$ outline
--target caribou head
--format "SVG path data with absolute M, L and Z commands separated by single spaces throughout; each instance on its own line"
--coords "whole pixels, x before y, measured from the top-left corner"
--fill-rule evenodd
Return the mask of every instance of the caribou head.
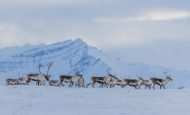
M 169 81 L 173 81 L 173 80 L 169 74 L 167 77 L 166 75 L 166 79 L 171 80 Z
M 141 77 L 138 78 L 138 79 L 143 81 L 144 79 Z
M 27 83 L 29 83 L 31 81 L 36 81 L 36 85 L 45 85 L 45 81 L 49 81 L 50 77 L 49 72 L 50 68 L 53 64 L 54 63 L 50 63 L 49 65 L 48 63 L 48 69 L 46 74 L 45 74 L 41 72 L 41 67 L 44 65 L 40 64 L 39 65 L 39 73 L 34 74 L 36 73 L 34 73 L 28 74 L 27 77 Z
M 170 74 L 167 73 L 169 72 L 164 72 L 165 77 L 166 75 L 166 80 L 173 81 L 173 79 L 172 79 Z
M 75 68 L 74 71 L 74 75 L 76 76 L 83 77 L 83 74 L 80 73 L 83 71 L 84 71 L 84 69 L 80 70 L 77 68 Z
M 49 63 L 48 65 L 48 69 L 46 74 L 43 76 L 45 77 L 47 81 L 49 81 L 51 76 L 50 77 L 49 71 L 53 64 L 54 63 Z

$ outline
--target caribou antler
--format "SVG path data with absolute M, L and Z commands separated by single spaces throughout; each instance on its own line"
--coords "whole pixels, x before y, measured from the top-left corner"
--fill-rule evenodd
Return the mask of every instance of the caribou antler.
M 49 75 L 49 71 L 53 64 L 53 62 L 52 62 L 48 64 L 47 77 Z
M 41 70 L 42 65 L 43 66 L 40 62 L 39 67 L 39 72 L 42 73 Z
M 108 76 L 115 77 L 117 77 L 109 72 L 112 71 L 112 69 L 110 68 L 108 68 L 107 71 Z
M 168 73 L 169 72 L 164 72 L 164 75 L 167 75 Z
M 78 68 L 75 68 L 74 70 L 74 74 L 77 76 L 82 76 L 80 73 L 85 70 L 83 69 L 80 70 L 80 72 Z

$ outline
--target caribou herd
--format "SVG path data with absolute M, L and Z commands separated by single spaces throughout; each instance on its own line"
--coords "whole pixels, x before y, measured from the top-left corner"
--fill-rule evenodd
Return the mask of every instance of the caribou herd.
M 49 86 L 63 87 L 68 84 L 70 88 L 71 87 L 81 87 L 86 88 L 90 87 L 90 86 L 94 88 L 97 83 L 99 86 L 99 88 L 113 88 L 117 86 L 118 87 L 124 88 L 127 87 L 133 87 L 136 89 L 140 89 L 143 87 L 146 89 L 155 89 L 156 84 L 161 89 L 165 89 L 167 84 L 172 80 L 171 76 L 167 74 L 165 74 L 165 78 L 163 78 L 151 77 L 150 79 L 146 79 L 146 80 L 141 77 L 140 77 L 137 79 L 120 79 L 117 77 L 113 75 L 108 73 L 108 75 L 106 76 L 101 77 L 95 76 L 91 77 L 91 82 L 85 85 L 83 75 L 80 74 L 80 72 L 77 72 L 76 75 L 72 76 L 66 75 L 60 75 L 59 80 L 50 80 L 51 76 L 48 73 L 52 65 L 52 63 L 48 65 L 48 69 L 46 73 L 42 73 L 40 69 L 42 65 L 40 63 L 39 66 L 39 73 L 31 73 L 26 75 L 28 76 L 24 77 L 21 77 L 17 79 L 6 79 L 6 85 L 28 85 L 32 82 L 33 82 L 38 86 L 45 86 L 47 81 L 49 84 Z

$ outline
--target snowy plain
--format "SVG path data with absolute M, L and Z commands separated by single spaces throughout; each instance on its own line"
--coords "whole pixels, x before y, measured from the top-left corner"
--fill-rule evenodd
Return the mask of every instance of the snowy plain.
M 137 90 L 125 88 L 104 89 L 104 88 L 98 89 L 100 88 L 63 88 L 44 86 L 45 87 L 27 86 L 0 86 L 0 115 L 189 115 L 190 113 L 189 106 L 190 108 L 190 89 L 183 89 L 181 90 L 177 89 L 155 90 Z
M 189 106 L 190 108 L 190 79 L 189 81 L 190 71 L 180 71 L 159 66 L 152 66 L 140 63 L 126 63 L 119 59 L 116 59 L 108 55 L 102 51 L 90 46 L 80 39 L 75 40 L 70 40 L 48 45 L 27 46 L 10 48 L 0 50 L 1 55 L 8 54 L 0 58 L 0 115 L 74 115 L 190 115 Z M 152 76 L 158 76 L 159 78 L 163 78 L 163 72 L 168 72 L 172 75 L 173 81 L 167 85 L 167 90 L 136 90 L 128 88 L 116 88 L 112 89 L 98 88 L 62 88 L 45 86 L 39 87 L 33 85 L 27 86 L 5 86 L 5 80 L 8 78 L 17 78 L 21 76 L 25 78 L 28 73 L 34 73 L 38 72 L 38 67 L 39 63 L 46 64 L 50 62 L 55 62 L 50 72 L 51 78 L 53 80 L 59 79 L 60 74 L 72 75 L 74 74 L 74 70 L 79 68 L 85 79 L 85 83 L 90 83 L 89 78 L 95 75 L 98 76 L 103 76 L 107 75 L 108 70 L 111 69 L 111 73 L 121 78 L 137 78 L 142 75 L 146 79 Z M 185 87 L 185 89 L 179 90 L 178 87 Z M 46 72 L 45 66 L 41 71 Z

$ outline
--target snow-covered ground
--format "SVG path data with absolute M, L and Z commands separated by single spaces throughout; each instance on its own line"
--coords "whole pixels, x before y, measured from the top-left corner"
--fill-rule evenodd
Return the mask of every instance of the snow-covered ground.
M 10 86 L 12 87 L 4 86 L 0 86 L 0 115 L 190 115 L 189 106 L 190 108 L 190 89 L 186 89 L 178 90 L 180 89 L 157 90 L 136 90 L 124 88 L 124 89 L 119 88 L 111 89 L 102 89 L 94 88 L 96 89 L 91 88 L 85 89 L 87 88 L 70 88 L 72 89 L 66 88 L 46 87 L 24 86 Z

